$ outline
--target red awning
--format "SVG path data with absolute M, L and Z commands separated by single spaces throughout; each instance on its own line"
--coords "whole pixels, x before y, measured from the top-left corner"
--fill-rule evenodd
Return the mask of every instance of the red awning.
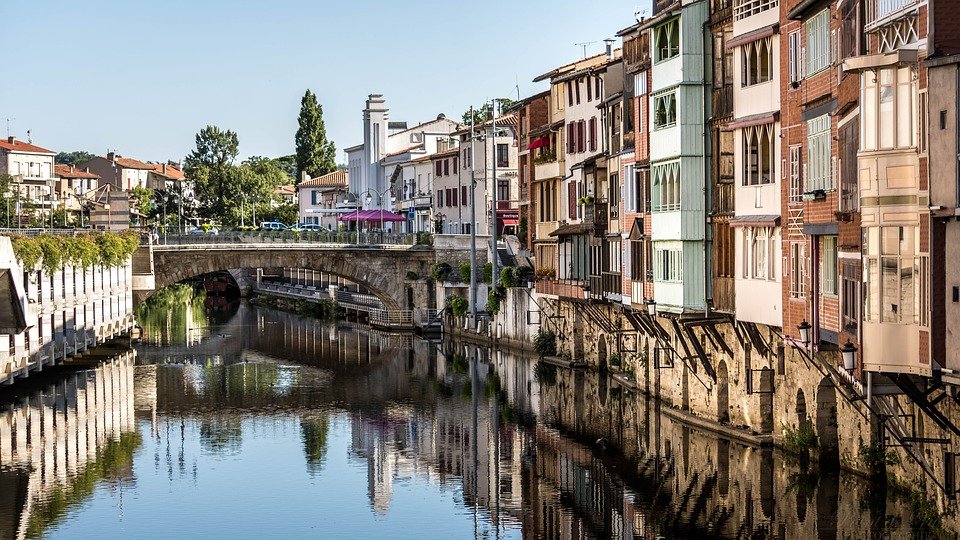
M 517 225 L 519 220 L 515 219 L 502 219 L 501 222 L 506 226 L 513 225 Z
M 549 145 L 550 140 L 548 136 L 543 136 L 533 140 L 528 146 L 528 150 L 533 150 L 545 146 Z

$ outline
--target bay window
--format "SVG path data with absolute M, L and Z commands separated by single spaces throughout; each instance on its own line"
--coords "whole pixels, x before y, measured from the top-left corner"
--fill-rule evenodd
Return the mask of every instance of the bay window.
M 654 117 L 653 121 L 655 129 L 660 129 L 670 127 L 676 124 L 677 119 L 676 108 L 676 93 L 672 91 L 654 96 L 653 100 L 654 104 Z
M 927 257 L 918 254 L 919 228 L 915 226 L 884 226 L 864 229 L 866 252 L 864 260 L 866 279 L 866 293 L 864 297 L 864 319 L 870 322 L 913 324 L 926 324 L 926 279 Z
M 653 178 L 653 212 L 675 211 L 680 209 L 680 161 L 669 162 L 653 165 L 651 169 Z
M 775 160 L 775 149 L 773 143 L 773 123 L 743 128 L 743 162 L 744 166 L 742 183 L 744 186 L 768 184 L 773 182 L 773 168 Z
M 741 82 L 741 86 L 745 87 L 758 84 L 772 80 L 773 74 L 773 57 L 772 38 L 768 37 L 745 44 L 741 48 L 741 59 L 742 65 Z
M 654 30 L 654 62 L 661 62 L 679 56 L 680 40 L 680 36 L 679 19 L 674 19 L 661 25 Z
M 880 69 L 876 72 L 870 71 L 863 72 L 862 78 L 861 151 L 915 147 L 917 142 L 918 90 L 915 70 L 908 66 L 900 68 L 892 67 Z

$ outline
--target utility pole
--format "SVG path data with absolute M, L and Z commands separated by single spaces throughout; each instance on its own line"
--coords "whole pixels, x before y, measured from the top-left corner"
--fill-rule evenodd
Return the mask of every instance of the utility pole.
M 469 302 L 471 321 L 471 327 L 475 329 L 477 312 L 476 302 L 477 290 L 476 274 L 477 270 L 476 224 L 476 203 L 475 199 L 476 191 L 476 185 L 474 159 L 475 136 L 474 129 L 474 119 L 473 108 L 471 105 L 470 112 L 470 165 L 471 169 L 470 180 L 471 189 L 470 194 L 470 209 L 471 223 L 470 227 L 471 239 L 471 261 L 470 259 L 471 268 Z
M 491 234 L 492 245 L 491 262 L 492 268 L 491 287 L 496 290 L 498 279 L 498 261 L 497 238 L 497 193 L 498 189 L 497 168 L 497 153 L 496 112 L 496 99 L 491 99 L 491 131 L 492 169 L 491 194 L 492 205 L 491 212 L 492 223 Z

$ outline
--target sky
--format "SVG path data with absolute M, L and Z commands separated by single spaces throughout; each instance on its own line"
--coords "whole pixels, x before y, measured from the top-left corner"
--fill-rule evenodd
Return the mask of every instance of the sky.
M 383 93 L 393 120 L 415 124 L 443 114 L 456 119 L 468 108 L 494 96 L 523 97 L 547 89 L 547 83 L 532 83 L 533 77 L 584 56 L 580 43 L 589 42 L 587 54 L 603 52 L 603 41 L 634 22 L 634 11 L 649 7 L 649 0 L 490 0 L 483 2 L 438 1 L 204 0 L 0 0 L 0 29 L 4 50 L 0 80 L 0 128 L 24 140 L 30 129 L 34 144 L 56 151 L 85 150 L 103 156 L 108 150 L 146 161 L 181 160 L 194 146 L 194 135 L 207 124 L 238 132 L 241 158 L 256 155 L 274 157 L 293 153 L 301 97 L 307 88 L 314 90 L 322 107 L 328 135 L 336 143 L 338 163 L 345 161 L 342 149 L 362 142 L 362 109 L 369 93 Z

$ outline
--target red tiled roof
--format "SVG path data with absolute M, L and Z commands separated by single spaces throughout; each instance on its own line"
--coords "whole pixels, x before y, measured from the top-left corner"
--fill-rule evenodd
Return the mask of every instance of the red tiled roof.
M 345 187 L 348 183 L 349 174 L 347 170 L 339 169 L 336 171 L 307 180 L 300 183 L 298 187 Z
M 9 138 L 0 140 L 0 147 L 7 150 L 17 152 L 44 153 L 53 155 L 55 152 L 35 145 L 18 140 L 10 136 Z
M 424 145 L 423 143 L 419 143 L 414 145 L 392 153 L 387 154 L 383 157 L 387 158 L 394 157 L 405 154 L 418 149 L 423 149 Z
M 71 165 L 61 164 L 55 164 L 55 173 L 57 177 L 66 178 L 95 179 L 101 179 L 99 175 Z
M 152 172 L 171 180 L 181 181 L 186 179 L 186 177 L 182 170 L 173 165 L 167 164 L 168 165 L 160 164 L 151 164 Z
M 274 192 L 275 194 L 284 195 L 291 195 L 295 194 L 296 190 L 295 186 L 291 184 L 292 185 L 282 185 L 277 187 Z
M 129 169 L 150 170 L 155 170 L 155 165 L 153 164 L 145 163 L 135 159 L 116 156 L 113 161 L 120 167 Z

